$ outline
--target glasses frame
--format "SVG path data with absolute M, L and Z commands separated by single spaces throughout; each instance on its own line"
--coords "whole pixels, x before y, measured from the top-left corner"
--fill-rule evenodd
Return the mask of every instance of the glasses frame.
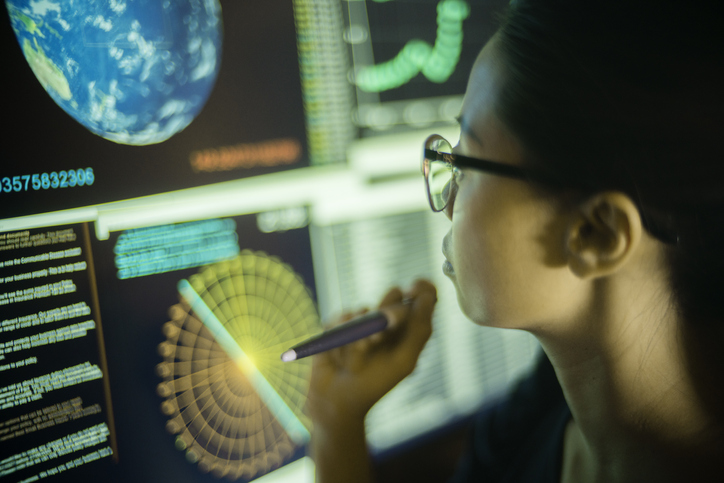
M 498 162 L 451 153 L 441 152 L 428 148 L 434 141 L 441 140 L 452 146 L 450 142 L 440 135 L 432 134 L 425 141 L 423 148 L 421 169 L 425 180 L 425 184 L 428 201 L 433 212 L 441 212 L 446 209 L 449 203 L 449 195 L 442 208 L 436 209 L 434 205 L 429 183 L 430 163 L 437 161 L 448 163 L 452 172 L 451 182 L 455 182 L 453 167 L 465 167 L 480 170 L 485 172 L 510 178 L 542 184 L 555 189 L 575 188 L 575 186 L 565 182 L 559 178 L 538 170 L 520 167 Z M 637 202 L 637 206 L 642 215 L 641 219 L 644 228 L 656 238 L 666 244 L 675 245 L 680 244 L 680 238 L 678 234 L 651 222 Z M 586 189 L 580 185 L 578 189 Z
M 479 158 L 470 157 L 457 154 L 440 152 L 429 148 L 434 141 L 442 140 L 452 147 L 452 144 L 443 137 L 437 134 L 433 134 L 426 138 L 423 148 L 421 169 L 424 177 L 428 201 L 433 212 L 440 212 L 446 209 L 449 202 L 449 196 L 442 208 L 436 209 L 434 205 L 429 183 L 430 163 L 437 161 L 449 164 L 452 173 L 454 167 L 463 168 L 470 168 L 505 177 L 544 184 L 551 186 L 560 186 L 560 180 L 546 173 L 534 169 L 521 167 Z M 454 173 L 450 180 L 454 182 Z

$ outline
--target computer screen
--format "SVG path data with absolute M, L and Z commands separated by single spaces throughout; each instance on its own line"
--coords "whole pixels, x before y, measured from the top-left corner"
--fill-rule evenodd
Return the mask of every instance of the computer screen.
M 481 48 L 495 31 L 499 14 L 503 13 L 507 2 L 499 0 L 396 0 L 390 1 L 342 2 L 345 15 L 345 35 L 353 61 L 353 68 L 348 76 L 355 86 L 356 106 L 353 114 L 356 124 L 365 136 L 381 132 L 399 132 L 415 128 L 449 124 L 459 113 L 463 94 L 467 85 L 468 75 Z
M 479 0 L 426 0 L 413 18 L 410 1 L 266 0 L 199 0 L 74 2 L 6 0 L 0 27 L 6 96 L 0 181 L 0 476 L 10 481 L 218 481 L 313 481 L 313 466 L 305 452 L 313 429 L 303 406 L 311 362 L 281 363 L 280 353 L 321 329 L 340 312 L 374 305 L 390 285 L 406 286 L 419 276 L 431 279 L 440 289 L 433 334 L 414 373 L 374 407 L 367 420 L 370 448 L 380 457 L 470 413 L 525 371 L 538 347 L 529 335 L 476 328 L 458 311 L 453 287 L 441 273 L 440 241 L 448 227 L 446 218 L 429 212 L 419 171 L 420 142 L 434 129 L 454 139 L 453 104 L 459 105 L 470 65 L 492 30 L 492 12 L 502 3 Z M 459 63 L 447 64 L 447 78 L 422 70 L 397 86 L 386 85 L 372 96 L 358 75 L 363 67 L 383 67 L 417 37 L 438 56 L 437 41 L 451 33 L 463 37 Z M 429 100 L 440 117 L 365 125 L 360 113 L 371 108 L 413 112 Z M 356 52 L 362 45 L 375 56 L 363 59 Z

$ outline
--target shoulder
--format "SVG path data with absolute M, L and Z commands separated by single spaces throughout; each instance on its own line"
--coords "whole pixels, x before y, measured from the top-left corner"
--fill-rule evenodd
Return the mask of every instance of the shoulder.
M 483 409 L 474 421 L 468 447 L 453 482 L 475 481 L 498 481 L 502 482 L 525 481 L 557 481 L 559 477 L 563 435 L 570 413 L 550 362 L 542 354 L 533 370 L 524 378 L 505 396 Z

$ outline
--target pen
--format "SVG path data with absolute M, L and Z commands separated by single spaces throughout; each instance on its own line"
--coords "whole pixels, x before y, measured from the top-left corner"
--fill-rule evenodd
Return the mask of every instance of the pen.
M 378 310 L 360 316 L 309 339 L 284 352 L 281 356 L 282 361 L 289 362 L 333 349 L 356 341 L 386 329 L 390 321 L 382 310 Z M 413 299 L 406 298 L 402 300 L 402 304 L 407 305 L 412 303 Z

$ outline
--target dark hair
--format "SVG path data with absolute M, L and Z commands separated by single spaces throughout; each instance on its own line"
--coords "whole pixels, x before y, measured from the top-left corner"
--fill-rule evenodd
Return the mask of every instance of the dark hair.
M 607 1 L 555 0 L 513 0 L 496 38 L 496 54 L 503 65 L 503 86 L 496 109 L 500 118 L 522 143 L 532 163 L 583 189 L 584 194 L 613 189 L 627 193 L 637 204 L 647 231 L 668 244 L 667 255 L 673 296 L 686 326 L 694 326 L 699 333 L 719 332 L 717 352 L 721 351 L 724 305 L 724 22 L 717 1 L 688 0 L 684 2 L 653 0 Z
M 504 67 L 504 84 L 496 109 L 501 119 L 521 141 L 533 163 L 590 192 L 609 190 L 624 191 L 637 203 L 646 229 L 654 236 L 670 244 L 670 262 L 676 297 L 686 319 L 724 319 L 724 41 L 722 16 L 706 6 L 715 2 L 672 2 L 633 0 L 626 2 L 583 2 L 579 0 L 514 0 L 496 38 L 496 50 Z

